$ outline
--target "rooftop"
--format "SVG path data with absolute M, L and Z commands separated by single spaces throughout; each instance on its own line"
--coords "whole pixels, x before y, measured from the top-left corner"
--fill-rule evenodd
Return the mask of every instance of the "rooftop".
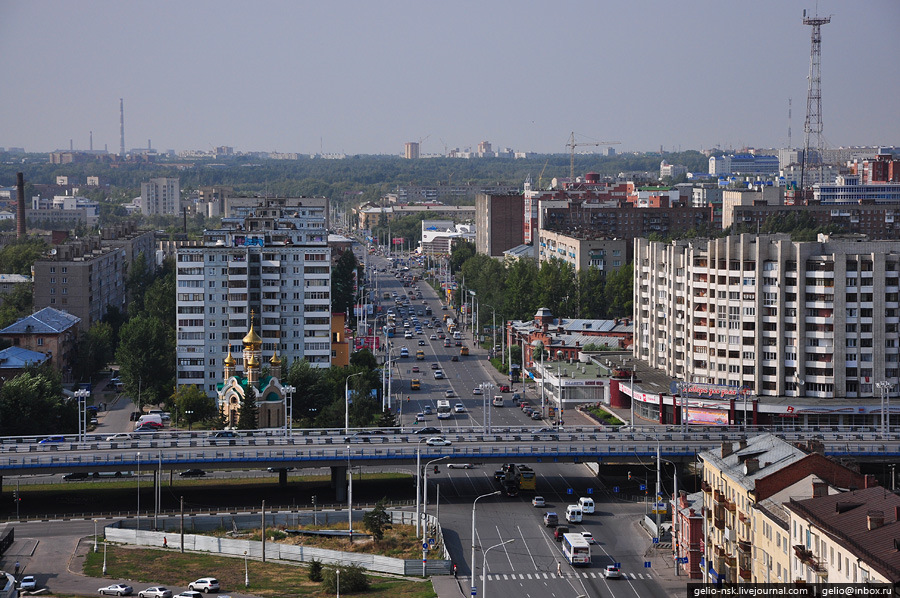
M 1 330 L 0 334 L 57 334 L 76 326 L 82 320 L 76 316 L 50 307 L 46 307 L 20 320 Z

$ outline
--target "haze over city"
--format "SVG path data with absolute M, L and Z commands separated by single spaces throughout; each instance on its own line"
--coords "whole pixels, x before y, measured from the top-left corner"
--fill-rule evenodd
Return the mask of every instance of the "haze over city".
M 498 2 L 111 2 L 12 1 L 0 5 L 0 44 L 6 84 L 0 103 L 0 144 L 37 152 L 65 148 L 87 149 L 93 132 L 93 149 L 119 150 L 119 99 L 124 98 L 126 148 L 201 149 L 227 144 L 239 151 L 368 154 L 400 154 L 405 142 L 422 140 L 422 154 L 442 154 L 446 149 L 474 147 L 480 140 L 526 152 L 561 153 L 572 130 L 584 141 L 618 140 L 618 152 L 714 148 L 781 147 L 788 145 L 788 98 L 793 99 L 793 147 L 802 146 L 811 30 L 802 24 L 803 9 L 833 18 L 822 30 L 822 96 L 824 136 L 830 146 L 897 144 L 900 131 L 893 100 L 900 92 L 895 61 L 900 2 L 876 0 L 850 4 L 831 1 L 691 2 Z

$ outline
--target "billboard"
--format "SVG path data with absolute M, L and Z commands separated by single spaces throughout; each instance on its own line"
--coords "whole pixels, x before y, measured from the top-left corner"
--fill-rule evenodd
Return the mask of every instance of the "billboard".
M 685 419 L 688 424 L 717 425 L 725 426 L 729 424 L 729 412 L 726 410 L 720 410 L 697 408 L 692 407 L 687 410 Z
M 392 238 L 392 244 L 395 245 L 402 245 L 403 243 L 403 238 Z

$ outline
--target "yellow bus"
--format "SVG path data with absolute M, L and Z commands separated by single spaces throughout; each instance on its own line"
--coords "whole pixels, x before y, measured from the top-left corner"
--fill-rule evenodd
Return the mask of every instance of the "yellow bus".
M 520 490 L 536 490 L 536 476 L 534 470 L 529 467 L 523 465 L 519 465 L 520 481 Z

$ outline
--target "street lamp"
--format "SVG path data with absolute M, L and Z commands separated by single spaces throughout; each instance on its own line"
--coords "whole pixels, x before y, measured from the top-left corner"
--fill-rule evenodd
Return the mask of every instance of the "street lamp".
M 245 564 L 245 587 L 249 587 L 249 583 L 248 560 L 248 553 L 247 551 L 243 551 L 244 558 Z
M 544 353 L 545 346 L 543 342 L 539 340 L 532 341 L 532 363 L 534 360 L 534 351 L 536 350 L 540 352 L 541 362 L 541 417 L 545 417 L 545 390 Z
M 93 551 L 95 554 L 98 550 L 97 529 L 97 519 L 94 519 L 94 536 Z
M 556 354 L 557 366 L 557 381 L 558 387 L 557 400 L 558 404 L 557 415 L 557 429 L 559 429 L 562 421 L 563 409 L 563 395 L 562 387 L 563 387 L 560 367 L 560 363 L 565 354 L 562 350 L 558 350 Z
M 427 514 L 427 498 L 428 492 L 427 481 L 428 471 L 432 464 L 434 463 L 448 458 L 448 456 L 442 456 L 442 457 L 432 460 L 426 463 L 424 471 L 423 489 L 422 512 L 422 538 L 425 539 L 427 527 L 425 524 L 425 518 Z
M 359 372 L 357 373 L 348 375 L 345 380 L 345 422 L 344 435 L 349 434 L 349 379 L 352 377 L 361 375 L 366 372 Z
M 141 453 L 137 451 L 137 508 L 136 529 L 139 530 L 140 528 L 140 471 Z
M 479 496 L 474 499 L 472 509 L 472 524 L 471 528 L 472 538 L 471 552 L 472 556 L 471 561 L 471 571 L 472 593 L 473 597 L 477 595 L 477 588 L 475 587 L 476 579 L 476 567 L 475 563 L 476 543 L 476 537 L 475 533 L 476 529 L 475 523 L 476 517 L 476 503 L 482 498 L 499 495 L 502 491 L 498 490 L 497 491 Z
M 881 420 L 882 434 L 885 435 L 889 434 L 890 429 L 889 418 L 889 393 L 893 386 L 893 384 L 887 381 L 879 381 L 874 385 L 879 389 L 881 397 Z
M 484 306 L 490 308 L 492 312 L 492 342 L 491 351 L 493 352 L 494 348 L 496 345 L 496 327 L 495 318 L 496 314 L 495 309 L 492 305 L 484 304 Z M 524 382 L 523 384 L 523 390 L 524 388 Z
M 86 433 L 87 420 L 86 415 L 86 402 L 91 393 L 82 387 L 74 392 L 74 396 L 77 402 L 77 408 L 79 420 L 79 441 L 84 442 Z
M 187 418 L 189 427 L 189 432 L 191 432 L 192 428 L 192 416 L 195 412 L 192 410 L 187 410 L 186 409 L 185 414 Z
M 352 516 L 352 469 L 350 461 L 350 445 L 347 445 L 348 482 L 348 520 L 349 540 L 351 544 L 353 539 Z
M 282 387 L 284 410 L 283 416 L 284 420 L 283 428 L 285 436 L 288 436 L 291 431 L 292 433 L 292 416 L 289 416 L 289 408 L 292 415 L 292 404 L 293 392 L 295 391 L 295 387 L 287 385 Z
M 492 412 L 488 410 L 488 397 L 490 396 L 492 401 L 495 384 L 487 382 L 479 385 L 482 391 L 483 403 L 483 429 L 488 433 L 490 433 L 490 423 L 489 419 L 492 415 Z
M 102 570 L 102 574 L 105 575 L 107 574 L 107 542 L 105 539 L 103 544 L 104 548 L 104 553 Z
M 493 549 L 513 542 L 516 540 L 513 538 L 494 545 L 490 547 L 483 552 L 483 558 L 481 578 L 482 584 L 482 597 L 484 598 L 486 595 L 485 589 L 486 581 L 486 560 L 488 552 Z

